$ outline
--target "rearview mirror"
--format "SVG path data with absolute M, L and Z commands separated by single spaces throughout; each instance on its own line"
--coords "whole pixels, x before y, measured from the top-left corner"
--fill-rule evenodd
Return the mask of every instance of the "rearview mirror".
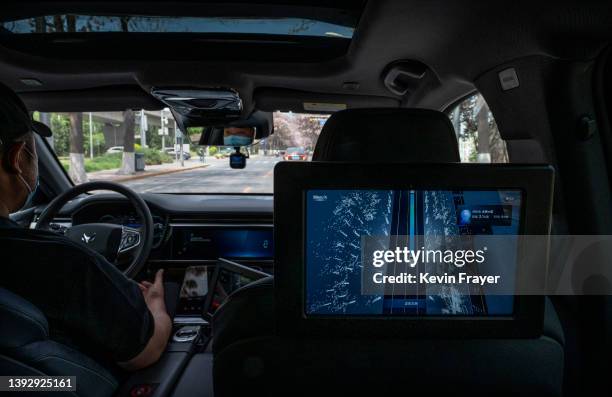
M 226 146 L 239 147 L 248 146 L 254 143 L 255 135 L 255 127 L 225 127 L 223 133 L 223 144 Z
M 251 145 L 262 139 L 266 138 L 273 133 L 273 119 L 271 113 L 255 111 L 248 118 L 229 123 L 204 126 L 199 141 L 199 146 L 227 146 L 231 147 Z

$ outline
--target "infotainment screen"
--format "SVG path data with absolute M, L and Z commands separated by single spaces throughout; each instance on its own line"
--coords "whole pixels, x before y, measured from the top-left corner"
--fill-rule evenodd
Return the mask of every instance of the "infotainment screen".
M 272 228 L 219 228 L 197 227 L 176 227 L 173 232 L 172 258 L 178 260 L 215 260 L 219 257 L 238 259 L 272 259 L 274 250 Z
M 487 274 L 495 274 L 503 278 L 506 288 L 512 283 L 516 272 L 516 264 L 517 242 L 507 237 L 520 234 L 522 197 L 522 190 L 347 190 L 322 189 L 305 191 L 305 287 L 304 312 L 306 316 L 505 316 L 512 315 L 514 310 L 514 296 L 488 293 L 489 284 L 483 281 L 496 281 L 483 273 L 481 264 L 488 255 L 503 256 L 503 261 L 489 260 L 486 267 Z M 487 252 L 487 240 L 499 235 L 505 236 L 503 247 L 498 247 L 495 253 Z M 365 273 L 365 266 L 371 266 L 371 273 Z M 440 287 L 441 283 L 451 287 Z

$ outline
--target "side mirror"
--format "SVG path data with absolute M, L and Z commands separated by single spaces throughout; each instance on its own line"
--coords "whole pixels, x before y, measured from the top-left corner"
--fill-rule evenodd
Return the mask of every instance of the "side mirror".
M 235 152 L 230 155 L 230 167 L 233 169 L 244 169 L 246 166 L 247 160 L 247 156 L 244 154 L 240 152 L 240 147 L 235 147 Z

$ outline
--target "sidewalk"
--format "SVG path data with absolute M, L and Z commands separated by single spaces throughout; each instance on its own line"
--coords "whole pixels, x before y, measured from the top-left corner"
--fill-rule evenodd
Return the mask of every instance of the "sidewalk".
M 119 182 L 145 178 L 184 171 L 205 167 L 209 165 L 201 162 L 197 159 L 184 160 L 184 167 L 181 167 L 180 162 L 176 162 L 157 165 L 146 165 L 145 170 L 131 175 L 121 175 L 117 173 L 119 169 L 115 169 L 99 171 L 87 173 L 88 180 L 91 181 L 102 180 L 106 181 Z

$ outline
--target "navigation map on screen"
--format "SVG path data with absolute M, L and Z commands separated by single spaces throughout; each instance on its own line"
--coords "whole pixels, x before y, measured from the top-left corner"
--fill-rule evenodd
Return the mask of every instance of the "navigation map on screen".
M 487 286 L 467 284 L 458 288 L 448 288 L 431 293 L 428 287 L 409 288 L 404 285 L 388 285 L 378 293 L 364 293 L 362 288 L 363 264 L 362 258 L 364 237 L 375 237 L 391 250 L 397 247 L 436 253 L 448 248 L 448 241 L 456 237 L 475 243 L 489 236 L 508 236 L 508 241 L 519 234 L 522 197 L 520 190 L 307 190 L 306 195 L 305 297 L 305 316 L 500 316 L 513 314 L 513 296 L 487 293 Z M 501 250 L 486 255 L 503 257 L 503 261 L 489 260 L 487 271 L 494 270 L 503 276 L 506 283 L 513 278 L 516 271 L 515 260 L 518 251 L 515 243 L 509 243 Z M 443 275 L 455 273 L 443 263 L 429 264 L 419 263 L 417 268 Z M 480 271 L 476 260 L 461 267 L 462 274 L 477 276 Z M 500 262 L 499 269 L 490 269 Z

